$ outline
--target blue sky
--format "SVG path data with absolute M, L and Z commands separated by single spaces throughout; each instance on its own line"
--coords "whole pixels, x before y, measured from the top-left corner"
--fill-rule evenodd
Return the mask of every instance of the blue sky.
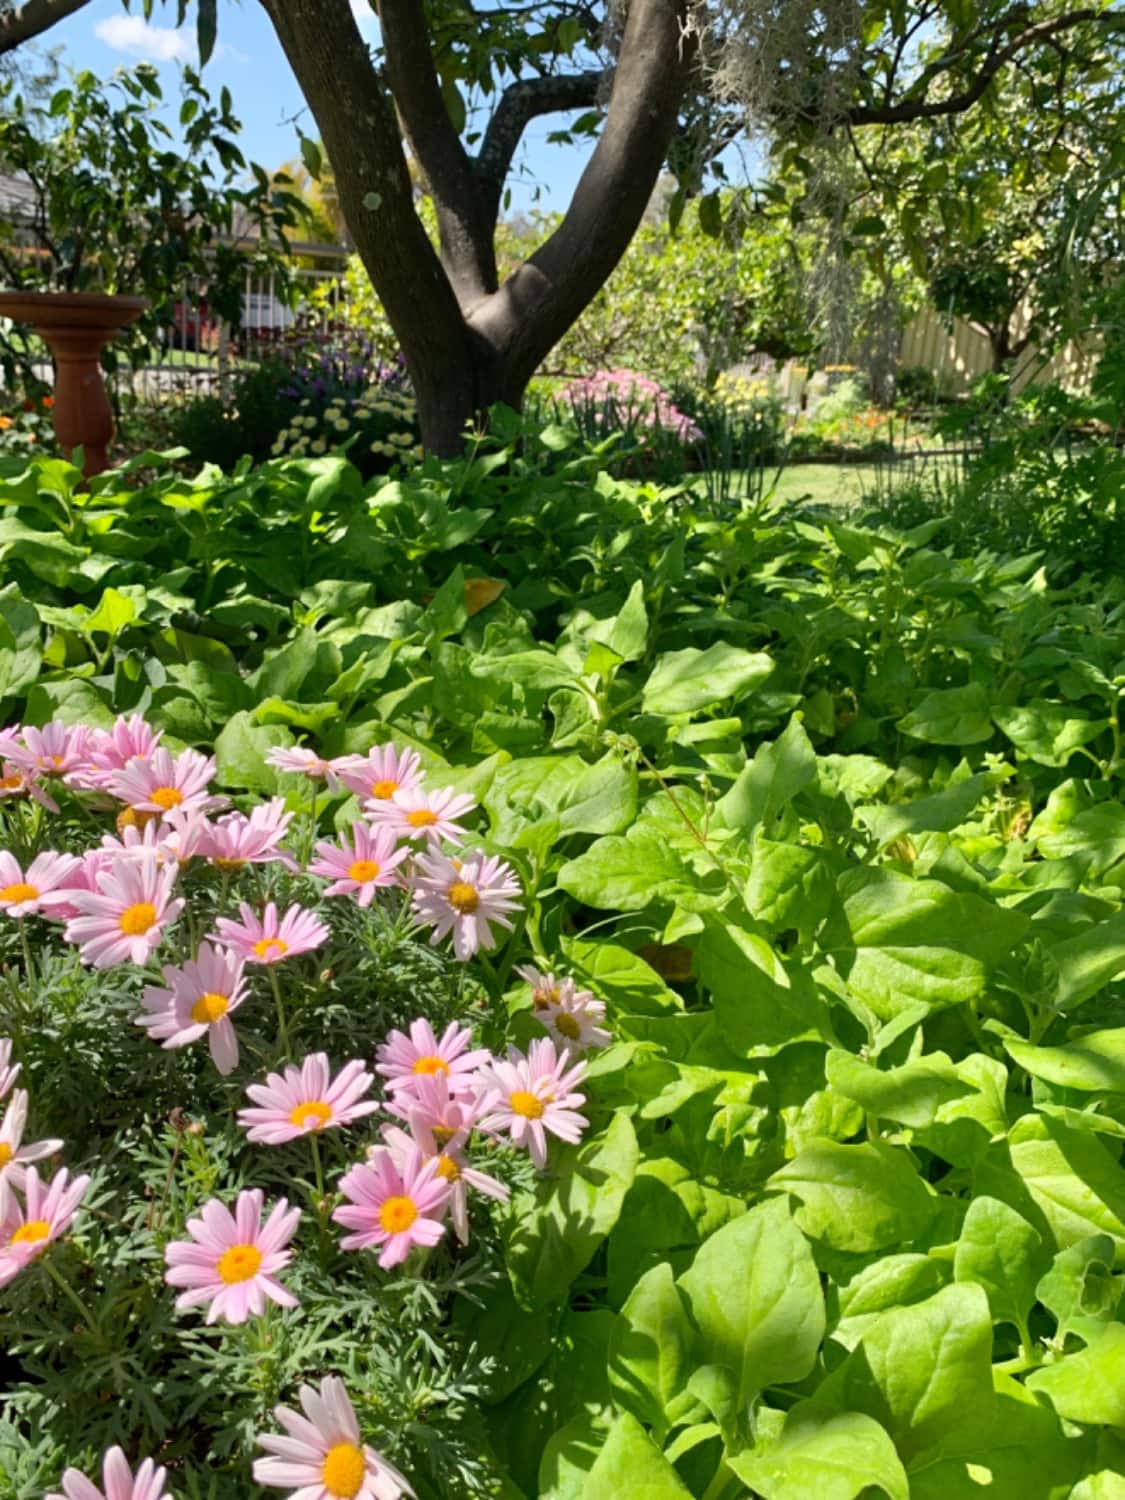
M 245 156 L 271 169 L 298 155 L 298 125 L 313 136 L 317 130 L 267 16 L 257 0 L 224 0 L 220 7 L 218 47 L 203 74 L 211 92 L 228 85 L 243 123 L 241 145 Z M 120 0 L 95 0 L 44 35 L 44 45 L 61 47 L 63 64 L 108 76 L 117 67 L 145 60 L 159 66 L 166 94 L 174 95 L 179 64 L 197 60 L 192 27 L 174 29 L 175 6 L 156 4 L 150 23 L 143 21 L 138 0 L 128 13 Z M 527 135 L 521 174 L 512 178 L 512 209 L 565 207 L 589 151 L 547 143 L 546 134 L 559 125 L 559 116 L 548 122 L 536 122 Z M 373 33 L 375 20 L 364 0 L 352 0 L 361 28 Z

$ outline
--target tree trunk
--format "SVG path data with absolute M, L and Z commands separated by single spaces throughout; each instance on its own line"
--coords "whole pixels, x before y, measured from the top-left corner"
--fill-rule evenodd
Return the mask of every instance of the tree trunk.
M 492 241 L 500 195 L 490 175 L 496 163 L 511 160 L 511 115 L 524 116 L 530 98 L 525 84 L 491 148 L 473 162 L 468 156 L 441 103 L 422 0 L 377 0 L 387 64 L 385 78 L 376 72 L 346 0 L 262 0 L 320 129 L 335 174 L 343 216 L 400 345 L 415 389 L 424 446 L 446 457 L 461 452 L 465 428 L 499 400 L 518 408 L 534 370 L 594 297 L 624 254 L 643 216 L 667 152 L 693 56 L 683 28 L 689 0 L 631 0 L 615 68 L 605 126 L 568 209 L 554 234 L 497 289 Z M 441 228 L 441 259 L 417 216 L 400 135 L 400 123 L 431 188 Z M 574 97 L 551 89 L 551 101 Z M 591 74 L 574 81 L 589 90 Z

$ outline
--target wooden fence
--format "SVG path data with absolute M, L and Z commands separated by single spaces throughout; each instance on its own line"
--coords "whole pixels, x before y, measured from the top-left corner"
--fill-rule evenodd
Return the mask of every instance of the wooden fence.
M 977 377 L 989 371 L 993 364 L 988 336 L 964 319 L 954 318 L 951 325 L 935 310 L 926 307 L 904 330 L 899 357 L 900 367 L 922 367 L 932 371 L 941 386 L 951 394 L 962 394 Z M 1098 355 L 1097 339 L 1092 338 L 1084 343 L 1072 342 L 1046 361 L 1037 349 L 1030 347 L 1017 360 L 1013 381 L 1014 389 L 1018 390 L 1029 384 L 1056 382 L 1079 394 L 1087 389 Z

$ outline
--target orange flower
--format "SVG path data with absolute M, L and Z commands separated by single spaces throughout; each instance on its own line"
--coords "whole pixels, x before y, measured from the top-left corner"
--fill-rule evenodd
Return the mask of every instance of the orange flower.
M 48 396 L 42 397 L 42 404 L 44 407 L 49 409 L 54 407 L 55 402 L 53 396 Z
M 6 430 L 12 427 L 13 423 L 13 418 L 6 416 L 0 416 L 0 430 Z

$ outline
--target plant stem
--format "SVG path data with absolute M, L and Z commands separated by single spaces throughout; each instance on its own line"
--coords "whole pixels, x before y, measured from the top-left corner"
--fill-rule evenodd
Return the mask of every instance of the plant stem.
M 19 928 L 22 952 L 24 961 L 26 982 L 30 988 L 33 976 L 33 964 L 27 932 L 25 919 L 20 919 Z
M 41 1263 L 51 1278 L 67 1297 L 79 1313 L 87 1326 L 96 1337 L 100 1336 L 99 1331 L 90 1313 L 82 1300 L 67 1280 L 48 1259 L 43 1259 Z
M 274 996 L 279 1028 L 279 1034 L 285 1056 L 289 1058 L 291 1049 L 279 979 L 277 974 L 276 965 L 268 965 L 270 981 Z

